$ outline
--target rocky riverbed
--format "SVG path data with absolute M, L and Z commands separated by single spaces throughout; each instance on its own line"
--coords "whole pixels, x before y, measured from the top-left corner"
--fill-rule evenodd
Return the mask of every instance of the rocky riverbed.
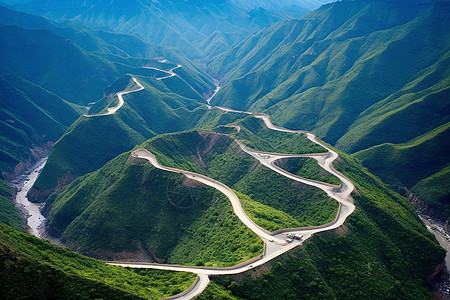
M 29 190 L 31 189 L 35 182 L 40 172 L 45 165 L 48 157 L 44 157 L 37 162 L 31 169 L 18 176 L 12 181 L 10 182 L 16 189 L 15 203 L 24 217 L 29 228 L 29 232 L 34 235 L 38 237 L 42 237 L 43 233 L 43 224 L 45 220 L 44 216 L 41 213 L 41 204 L 38 204 L 30 202 L 27 195 Z
M 440 273 L 433 281 L 432 291 L 433 295 L 436 299 L 450 299 L 450 233 L 445 228 L 445 224 L 432 218 L 428 216 L 419 214 L 419 216 L 425 224 L 430 232 L 434 234 L 437 240 L 441 246 L 447 250 L 447 253 L 445 259 L 445 267 Z

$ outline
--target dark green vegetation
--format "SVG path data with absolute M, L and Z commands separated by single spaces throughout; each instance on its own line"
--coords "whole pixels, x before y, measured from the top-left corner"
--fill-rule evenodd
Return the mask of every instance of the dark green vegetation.
M 244 201 L 244 207 L 248 212 L 250 217 L 259 225 L 269 230 L 274 230 L 289 227 L 295 227 L 324 224 L 334 219 L 338 206 L 335 201 L 327 197 L 325 193 L 315 188 L 295 182 L 280 175 L 259 164 L 255 159 L 243 152 L 237 144 L 233 143 L 233 139 L 227 136 L 203 131 L 192 131 L 183 133 L 159 136 L 145 143 L 144 147 L 156 155 L 161 164 L 173 167 L 202 173 L 223 183 L 239 192 Z M 270 145 L 269 140 L 264 139 L 264 135 L 253 135 L 264 145 Z M 291 136 L 286 136 L 278 142 L 286 144 Z M 250 131 L 244 128 L 240 130 Z
M 19 231 L 26 232 L 27 228 L 23 223 L 23 219 L 22 219 L 14 205 L 12 197 L 13 197 L 12 192 L 12 188 L 7 184 L 4 181 L 0 180 L 0 223 L 6 224 L 14 228 Z
M 0 271 L 0 298 L 5 299 L 139 299 L 159 299 L 176 294 L 188 288 L 192 283 L 195 277 L 193 274 L 152 270 L 136 271 L 114 266 L 108 266 L 103 262 L 82 256 L 62 247 L 56 246 L 27 234 L 21 233 L 8 226 L 0 224 L 0 263 L 2 267 Z
M 215 190 L 186 179 L 182 175 L 156 169 L 145 160 L 128 161 L 130 153 L 124 153 L 97 171 L 75 181 L 67 187 L 52 195 L 47 202 L 47 207 L 51 207 L 49 214 L 47 226 L 50 233 L 62 237 L 67 245 L 89 255 L 109 259 L 133 259 L 148 260 L 154 257 L 159 261 L 184 264 L 226 266 L 242 262 L 262 253 L 262 242 L 235 217 L 227 198 Z
M 432 206 L 445 210 L 448 216 L 450 213 L 450 187 L 448 183 L 449 174 L 448 151 L 450 144 L 450 123 L 447 123 L 429 132 L 404 144 L 397 144 L 387 143 L 372 147 L 354 154 L 360 160 L 372 171 L 377 174 L 388 183 L 394 186 L 403 186 L 412 187 L 412 191 L 416 193 L 420 198 Z M 379 161 L 378 157 L 384 157 Z
M 237 123 L 242 129 L 234 136 L 252 149 L 260 151 L 280 153 L 298 154 L 313 153 L 323 153 L 327 151 L 324 148 L 308 140 L 304 133 L 292 133 L 276 131 L 267 128 L 263 120 L 250 116 Z
M 136 145 L 157 134 L 182 130 L 194 127 L 203 114 L 206 108 L 202 107 L 200 91 L 198 91 L 180 76 L 157 80 L 153 77 L 135 76 L 145 89 L 134 93 L 123 95 L 125 104 L 113 115 L 90 117 L 80 117 L 51 149 L 48 162 L 39 177 L 33 189 L 31 196 L 34 201 L 43 201 L 54 191 L 60 187 L 65 185 L 75 178 L 96 170 L 121 153 L 130 150 Z M 113 94 L 126 88 L 131 83 L 131 76 L 126 75 L 107 88 L 108 94 Z M 102 107 L 97 107 L 94 112 L 102 111 Z
M 19 170 L 15 170 L 15 167 L 22 162 L 22 164 L 33 161 L 38 158 L 38 150 L 33 153 L 30 149 L 41 147 L 46 147 L 45 144 L 49 141 L 56 141 L 78 116 L 77 108 L 71 105 L 55 95 L 19 77 L 12 75 L 4 76 L 0 75 L 0 88 L 2 92 L 0 96 L 0 139 L 2 146 L 0 150 L 0 162 L 1 178 L 8 179 L 14 177 Z
M 338 169 L 355 182 L 357 191 L 353 195 L 357 209 L 349 218 L 345 225 L 336 230 L 316 235 L 303 246 L 274 260 L 269 265 L 241 275 L 218 277 L 213 278 L 213 282 L 199 299 L 215 299 L 221 295 L 222 299 L 380 299 L 432 299 L 426 289 L 428 277 L 444 257 L 444 251 L 439 247 L 420 221 L 406 199 L 393 192 L 383 183 L 364 169 L 361 164 L 349 157 L 342 154 L 345 159 L 338 164 Z M 231 297 L 224 289 L 231 291 Z
M 348 153 L 364 151 L 357 156 L 363 158 L 366 166 L 372 171 L 394 187 L 404 186 L 420 195 L 426 195 L 423 200 L 439 209 L 443 207 L 449 212 L 449 189 L 436 183 L 443 182 L 444 170 L 450 162 L 447 156 L 439 156 L 444 146 L 435 138 L 419 147 L 409 145 L 407 151 L 402 145 L 414 143 L 426 136 L 435 136 L 434 132 L 449 122 L 450 102 L 449 92 L 450 82 L 450 33 L 447 26 L 450 22 L 450 3 L 445 0 L 393 1 L 374 0 L 370 1 L 341 1 L 324 6 L 300 19 L 279 23 L 267 28 L 224 53 L 212 59 L 208 66 L 209 72 L 221 74 L 223 87 L 213 100 L 213 104 L 245 110 L 265 112 L 272 116 L 274 122 L 290 128 L 310 130 L 327 142 Z M 426 184 L 415 185 L 429 177 L 435 183 L 425 189 Z
M 340 185 L 340 180 L 336 177 L 320 167 L 315 159 L 311 158 L 304 158 L 301 157 L 297 158 L 289 158 L 277 160 L 275 164 L 281 168 L 293 174 L 306 178 L 320 181 L 336 185 Z

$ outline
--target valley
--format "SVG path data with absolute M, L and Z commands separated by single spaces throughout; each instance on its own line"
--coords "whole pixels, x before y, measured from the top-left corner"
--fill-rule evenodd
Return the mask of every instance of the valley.
M 27 174 L 23 174 L 11 182 L 17 191 L 15 198 L 15 202 L 26 221 L 27 226 L 30 228 L 30 233 L 39 238 L 45 236 L 42 231 L 43 229 L 42 227 L 45 220 L 44 216 L 41 213 L 41 205 L 29 201 L 27 194 L 34 184 L 37 178 L 39 173 L 42 169 L 46 162 L 48 157 L 44 157 L 33 166 Z
M 203 292 L 209 282 L 208 275 L 218 275 L 237 274 L 262 265 L 269 261 L 299 245 L 316 233 L 334 229 L 342 225 L 355 208 L 350 197 L 354 186 L 352 182 L 333 168 L 331 164 L 338 156 L 337 152 L 325 147 L 329 152 L 318 157 L 314 156 L 321 166 L 339 178 L 342 182 L 340 187 L 332 186 L 295 176 L 275 166 L 273 162 L 281 158 L 299 157 L 295 155 L 260 152 L 248 149 L 241 142 L 237 142 L 241 149 L 252 156 L 272 170 L 292 179 L 323 189 L 334 199 L 340 202 L 340 206 L 334 222 L 313 228 L 293 228 L 270 233 L 256 225 L 246 214 L 238 197 L 229 187 L 217 181 L 199 174 L 162 166 L 158 162 L 153 154 L 144 149 L 135 150 L 130 156 L 148 160 L 151 164 L 160 169 L 172 172 L 181 173 L 191 179 L 213 187 L 225 194 L 231 201 L 235 213 L 244 224 L 258 235 L 265 243 L 264 253 L 258 261 L 253 259 L 246 263 L 224 269 L 212 268 L 202 268 L 184 267 L 176 265 L 158 265 L 123 263 L 111 263 L 115 265 L 136 268 L 145 268 L 176 271 L 192 272 L 198 275 L 197 283 L 191 287 L 187 293 L 174 299 L 191 299 Z M 263 119 L 269 129 L 290 132 L 298 132 L 272 125 L 268 115 L 257 115 Z M 312 141 L 324 147 L 312 134 L 301 131 Z M 301 240 L 290 240 L 285 237 L 296 235 L 302 236 Z M 219 109 L 227 111 L 226 107 Z M 309 155 L 302 154 L 303 158 Z

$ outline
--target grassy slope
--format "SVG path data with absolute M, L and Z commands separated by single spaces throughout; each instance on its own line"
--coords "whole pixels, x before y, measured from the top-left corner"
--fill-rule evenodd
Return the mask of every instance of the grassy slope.
M 159 271 L 134 271 L 119 267 L 109 266 L 102 262 L 79 255 L 65 248 L 53 245 L 46 241 L 38 239 L 30 235 L 21 233 L 4 224 L 0 224 L 0 261 L 3 267 L 0 271 L 0 295 L 2 299 L 16 299 L 20 298 L 37 299 L 159 299 L 173 295 L 182 291 L 189 287 L 195 278 L 193 274 Z
M 134 163 L 126 162 L 130 153 L 125 153 L 108 163 L 104 167 L 81 180 L 77 180 L 50 198 L 48 203 L 53 205 L 49 215 L 48 226 L 51 232 L 62 235 L 66 243 L 89 255 L 111 259 L 124 257 L 129 259 L 147 249 L 160 259 L 173 263 L 227 266 L 244 261 L 260 254 L 262 250 L 262 244 L 256 236 L 241 224 L 232 212 L 231 206 L 225 197 L 211 188 L 188 182 L 181 175 L 155 169 L 147 162 L 139 160 Z
M 3 62 L 0 66 L 2 72 L 16 74 L 53 92 L 75 103 L 88 103 L 101 95 L 103 87 L 120 74 L 120 69 L 112 63 L 100 56 L 88 52 L 74 43 L 66 41 L 65 37 L 58 36 L 51 31 L 43 30 L 31 30 L 16 26 L 1 25 L 2 37 L 0 44 L 4 58 Z
M 388 143 L 369 148 L 355 153 L 354 156 L 362 160 L 365 165 L 373 172 L 382 178 L 388 183 L 397 186 L 405 186 L 410 187 L 415 186 L 414 189 L 418 194 L 424 196 L 423 200 L 432 205 L 443 206 L 448 210 L 448 202 L 444 199 L 448 198 L 448 190 L 444 179 L 447 173 L 448 165 L 448 147 L 450 146 L 448 137 L 449 133 L 450 123 L 447 123 L 426 134 L 404 144 L 392 144 Z M 378 157 L 383 157 L 383 160 L 379 160 Z
M 322 153 L 327 151 L 320 146 L 309 141 L 303 133 L 290 133 L 271 130 L 265 124 L 263 120 L 250 116 L 237 123 L 242 129 L 236 134 L 236 138 L 241 141 L 249 147 L 255 150 L 270 152 L 290 153 L 294 154 L 315 153 Z
M 41 146 L 48 141 L 56 141 L 78 116 L 78 108 L 69 104 L 59 97 L 17 76 L 11 75 L 6 76 L 0 76 L 0 85 L 2 92 L 0 96 L 0 115 L 2 120 L 0 122 L 1 131 L 0 138 L 2 145 L 0 152 L 0 168 L 2 172 L 12 172 L 18 163 L 30 159 L 30 148 Z
M 214 283 L 199 299 L 215 299 L 215 294 L 224 293 L 223 287 L 240 299 L 319 299 L 431 299 L 426 287 L 428 281 L 427 277 L 432 273 L 435 266 L 442 262 L 444 251 L 438 246 L 433 237 L 419 220 L 406 200 L 392 191 L 378 179 L 364 170 L 360 163 L 344 155 L 344 160 L 339 163 L 338 169 L 355 182 L 357 190 L 353 195 L 357 209 L 349 218 L 343 227 L 333 231 L 315 235 L 306 245 L 276 259 L 267 267 L 257 269 L 250 274 L 214 278 Z
M 200 108 L 199 99 L 202 97 L 180 78 L 176 77 L 158 81 L 153 78 L 141 76 L 136 76 L 146 89 L 123 96 L 125 102 L 124 106 L 113 115 L 89 118 L 82 117 L 74 123 L 57 143 L 53 146 L 47 163 L 35 184 L 35 191 L 53 191 L 61 179 L 66 177 L 66 181 L 88 173 L 94 171 L 119 154 L 129 150 L 156 134 L 161 133 L 182 130 L 192 127 L 205 111 Z M 108 88 L 111 94 L 124 89 L 126 79 L 131 80 L 128 75 L 119 80 Z M 179 94 L 174 94 L 166 84 L 166 80 L 178 80 Z M 196 95 L 194 99 L 188 98 L 182 94 Z M 42 201 L 45 197 L 38 199 Z
M 291 173 L 302 177 L 320 181 L 336 185 L 340 185 L 340 180 L 336 177 L 320 167 L 315 159 L 311 158 L 289 158 L 287 159 L 281 159 L 275 162 L 276 165 L 282 168 Z
M 17 230 L 24 232 L 27 232 L 27 227 L 23 224 L 23 220 L 14 204 L 12 200 L 12 188 L 4 181 L 0 179 L 0 222 L 10 226 Z
M 236 144 L 232 144 L 232 139 L 224 135 L 219 135 L 205 132 L 191 131 L 157 137 L 145 143 L 144 147 L 154 153 L 162 164 L 178 168 L 202 173 L 222 182 L 243 195 L 244 207 L 255 222 L 269 230 L 275 230 L 281 228 L 323 224 L 333 219 L 338 205 L 321 191 L 303 184 L 294 182 L 262 166 L 249 156 L 243 153 Z M 273 219 L 273 215 L 279 216 L 277 220 Z
M 450 180 L 450 166 L 446 166 L 442 171 L 437 172 L 430 176 L 420 180 L 417 184 L 412 187 L 412 191 L 420 197 L 424 201 L 430 205 L 439 208 L 444 209 L 448 216 L 450 214 L 449 200 L 450 196 L 450 187 L 448 183 Z

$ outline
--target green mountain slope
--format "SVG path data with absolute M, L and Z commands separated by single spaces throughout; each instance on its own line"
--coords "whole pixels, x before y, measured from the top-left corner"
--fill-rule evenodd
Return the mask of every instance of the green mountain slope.
M 358 120 L 360 114 L 419 78 L 434 65 L 441 71 L 423 80 L 417 93 L 442 82 L 446 77 L 445 59 L 441 59 L 448 51 L 449 34 L 443 25 L 448 22 L 445 2 L 437 2 L 428 9 L 419 4 L 406 8 L 400 3 L 388 4 L 382 1 L 370 1 L 348 2 L 343 1 L 324 7 L 300 20 L 278 24 L 263 31 L 213 61 L 210 65 L 211 71 L 224 73 L 226 83 L 214 99 L 214 104 L 250 110 L 267 110 L 276 122 L 295 128 L 311 129 L 329 142 L 334 143 L 348 131 L 350 136 L 350 126 Z M 373 22 L 371 27 L 364 26 L 366 18 Z M 314 27 L 319 19 L 324 25 Z M 404 56 L 405 49 L 412 49 L 408 54 Z M 247 89 L 248 85 L 256 88 Z
M 89 255 L 108 259 L 143 260 L 154 259 L 171 263 L 224 266 L 236 264 L 258 255 L 262 252 L 262 242 L 238 220 L 231 210 L 231 205 L 225 197 L 213 189 L 187 180 L 184 176 L 156 169 L 144 160 L 131 160 L 129 151 L 111 161 L 98 171 L 76 181 L 50 198 L 46 205 L 51 208 L 48 221 L 48 228 L 52 234 L 61 235 L 67 245 Z
M 86 52 L 70 41 L 49 31 L 41 30 L 30 30 L 16 26 L 0 25 L 1 34 L 0 47 L 3 57 L 0 64 L 0 72 L 16 74 L 75 103 L 88 103 L 101 95 L 101 89 L 118 76 L 119 72 L 117 67 L 95 55 Z
M 212 81 L 188 60 L 172 49 L 167 49 L 154 44 L 148 44 L 130 36 L 108 33 L 101 31 L 96 32 L 87 28 L 66 23 L 55 23 L 42 18 L 21 13 L 0 7 L 2 37 L 0 44 L 4 59 L 0 63 L 0 73 L 12 73 L 22 77 L 72 102 L 86 105 L 102 97 L 103 88 L 121 76 L 129 72 L 137 74 L 148 75 L 149 71 L 142 69 L 143 65 L 159 67 L 159 61 L 161 57 L 178 62 L 183 65 L 183 71 L 190 76 L 185 76 L 186 80 L 202 95 L 210 90 L 204 86 L 212 85 Z
M 10 227 L 0 223 L 0 261 L 2 265 L 0 272 L 0 296 L 4 299 L 16 299 L 20 298 L 35 299 L 159 299 L 177 294 L 190 286 L 194 279 L 194 275 L 185 273 L 156 271 L 150 270 L 138 271 L 128 270 L 124 268 L 109 266 L 102 262 L 79 255 L 65 248 L 53 245 L 46 241 L 38 239 L 32 236 L 18 232 Z
M 12 196 L 13 198 L 12 188 L 4 181 L 0 179 L 0 223 L 8 225 L 19 231 L 26 232 L 27 230 L 26 226 L 25 226 L 22 218 L 19 214 L 13 202 Z
M 131 93 L 123 96 L 125 103 L 115 114 L 90 118 L 83 116 L 78 119 L 52 148 L 47 163 L 30 193 L 31 200 L 39 202 L 45 200 L 53 191 L 67 184 L 75 178 L 96 170 L 119 154 L 131 149 L 136 145 L 157 134 L 183 130 L 194 127 L 206 108 L 201 108 L 203 99 L 196 89 L 187 83 L 183 77 L 186 73 L 162 80 L 157 80 L 151 77 L 135 76 L 145 89 L 135 93 Z M 123 90 L 132 80 L 128 74 L 106 89 L 111 96 L 112 106 L 117 98 L 114 93 Z M 196 82 L 196 86 L 206 90 L 207 86 L 200 82 Z
M 80 109 L 68 103 L 56 95 L 17 76 L 11 75 L 4 76 L 0 75 L 0 84 L 2 92 L 0 96 L 0 125 L 1 129 L 0 138 L 2 146 L 0 150 L 0 168 L 2 178 L 11 179 L 26 168 L 26 165 L 39 158 L 39 151 L 36 149 L 32 151 L 30 149 L 41 147 L 46 148 L 48 142 L 55 142 L 78 116 Z
M 165 165 L 186 170 L 202 173 L 227 185 L 239 193 L 242 199 L 244 208 L 255 222 L 269 231 L 273 231 L 281 228 L 319 225 L 333 220 L 337 210 L 337 203 L 327 197 L 324 192 L 303 184 L 292 181 L 274 172 L 259 164 L 255 159 L 244 153 L 230 137 L 202 131 L 193 131 L 179 134 L 173 134 L 161 137 L 157 137 L 145 143 L 144 147 L 154 153 L 160 162 Z M 292 136 L 285 136 L 284 140 L 291 140 Z M 259 139 L 264 141 L 264 136 L 260 134 Z
M 449 211 L 448 202 L 449 191 L 444 179 L 447 173 L 444 169 L 448 169 L 448 147 L 450 147 L 449 134 L 450 123 L 446 123 L 438 128 L 407 143 L 401 144 L 395 144 L 387 143 L 372 147 L 358 152 L 353 155 L 359 159 L 372 171 L 380 176 L 388 183 L 394 186 L 403 186 L 412 187 L 420 195 L 425 195 L 424 200 L 430 204 L 435 205 L 441 200 L 441 205 L 444 204 L 446 210 Z M 428 186 L 427 182 L 435 182 Z M 378 157 L 384 157 L 380 161 Z
M 412 191 L 419 196 L 419 198 L 429 204 L 430 206 L 435 207 L 440 211 L 445 213 L 447 216 L 450 215 L 449 204 L 450 193 L 450 189 L 448 183 L 450 179 L 450 166 L 447 166 L 440 171 L 435 173 L 430 176 L 420 180 L 419 182 L 412 187 Z
M 353 196 L 358 209 L 342 227 L 332 232 L 317 235 L 302 248 L 282 257 L 250 274 L 237 275 L 232 277 L 218 277 L 202 297 L 214 298 L 223 293 L 221 285 L 239 299 L 279 299 L 280 295 L 286 299 L 309 298 L 359 298 L 364 297 L 407 299 L 417 298 L 426 299 L 430 297 L 426 289 L 428 278 L 443 259 L 444 253 L 417 217 L 407 200 L 391 190 L 377 178 L 366 171 L 358 161 L 341 153 L 342 159 L 337 165 L 338 169 L 356 183 L 356 190 Z M 154 222 L 153 218 L 141 218 L 140 214 L 148 215 L 146 204 L 138 205 L 144 193 L 153 204 L 153 195 L 166 192 L 165 196 L 156 197 L 168 201 L 152 205 L 152 215 L 166 217 L 157 224 L 179 224 L 187 214 L 173 221 L 170 206 L 177 205 L 180 213 L 184 206 L 193 204 L 191 192 L 183 192 L 175 182 L 163 183 L 167 175 L 153 173 L 160 172 L 138 161 L 131 162 L 128 152 L 110 162 L 100 170 L 74 182 L 68 187 L 53 195 L 47 207 L 50 212 L 50 229 L 73 219 L 70 225 L 61 228 L 66 239 L 74 247 L 110 247 L 120 251 L 120 245 L 130 239 L 135 240 L 141 229 L 147 233 L 164 232 L 165 244 L 172 239 L 171 230 L 157 226 L 154 230 L 144 229 Z M 263 169 L 248 160 L 242 152 L 236 149 L 228 136 L 200 131 L 189 132 L 162 135 L 145 142 L 144 146 L 154 152 L 162 164 L 204 173 L 233 187 L 243 202 L 245 208 L 256 222 L 269 229 L 301 224 L 299 220 L 307 216 L 310 221 L 314 216 L 312 212 L 325 212 L 327 203 L 310 201 L 321 197 L 303 186 L 296 186 L 291 190 L 288 183 L 264 173 Z M 170 253 L 168 261 L 201 264 L 218 264 L 209 260 L 211 256 L 203 256 L 201 260 L 195 259 L 200 252 L 189 255 L 195 239 L 181 237 L 177 246 Z M 219 222 L 207 223 L 222 217 L 223 207 L 204 219 L 202 215 L 183 232 L 199 238 L 213 236 Z M 208 253 L 227 253 L 229 248 L 215 242 L 204 250 Z M 295 201 L 298 191 L 309 195 L 299 197 L 302 201 Z M 157 244 L 158 238 L 154 238 L 147 242 Z M 203 227 L 204 233 L 199 235 L 197 229 Z M 327 219 L 316 219 L 325 224 Z M 272 187 L 267 189 L 267 179 Z M 284 188 L 288 192 L 279 194 Z M 97 248 L 95 252 L 105 254 Z M 128 217 L 123 211 L 131 212 Z M 251 192 L 251 198 L 244 194 Z M 140 226 L 134 226 L 137 219 Z M 223 249 L 216 252 L 211 249 Z M 174 200 L 182 195 L 182 199 Z
M 356 183 L 356 191 L 353 195 L 357 209 L 341 228 L 315 236 L 302 247 L 280 257 L 267 265 L 241 275 L 214 277 L 213 282 L 199 299 L 214 299 L 220 295 L 227 299 L 276 299 L 433 299 L 427 290 L 430 275 L 434 272 L 434 268 L 442 261 L 445 252 L 434 243 L 434 238 L 416 216 L 406 199 L 393 192 L 383 183 L 365 170 L 360 163 L 350 157 L 340 154 L 343 158 L 337 168 Z
M 148 164 L 132 160 L 129 151 L 112 160 L 99 170 L 80 178 L 51 196 L 46 204 L 45 210 L 49 215 L 47 226 L 50 233 L 61 238 L 69 246 L 90 255 L 112 259 L 152 256 L 156 259 L 177 263 L 215 265 L 226 265 L 235 264 L 258 255 L 261 250 L 260 242 L 236 219 L 226 198 L 218 192 L 189 182 L 183 176 L 155 169 Z M 269 230 L 291 227 L 323 224 L 334 219 L 337 209 L 337 204 L 320 191 L 305 185 L 293 182 L 263 167 L 248 155 L 244 155 L 230 137 L 212 132 L 198 131 L 189 131 L 179 133 L 159 135 L 142 145 L 157 155 L 159 161 L 165 165 L 203 173 L 223 182 L 236 190 L 244 202 L 244 207 L 256 222 Z M 223 233 L 221 239 L 215 239 L 219 232 Z M 268 181 L 273 188 L 268 190 Z M 286 135 L 285 140 L 292 138 Z M 277 214 L 277 220 L 272 219 Z
M 213 104 L 253 111 L 265 111 L 273 117 L 274 122 L 292 128 L 301 128 L 313 131 L 324 140 L 349 153 L 370 149 L 364 160 L 367 167 L 386 181 L 396 186 L 402 184 L 409 189 L 421 179 L 445 168 L 449 161 L 445 156 L 430 158 L 419 168 L 414 159 L 406 159 L 396 156 L 401 162 L 392 164 L 400 168 L 388 168 L 383 154 L 395 152 L 387 143 L 398 144 L 405 143 L 429 134 L 449 122 L 450 34 L 448 28 L 450 9 L 448 1 L 417 1 L 412 4 L 405 1 L 377 1 L 342 1 L 324 6 L 300 19 L 277 24 L 262 31 L 221 55 L 214 58 L 208 66 L 210 72 L 219 74 L 222 78 L 223 87 L 213 100 Z M 426 153 L 442 153 L 442 147 L 435 142 Z M 420 147 L 410 147 L 410 157 L 421 157 Z M 436 186 L 436 198 L 440 198 L 444 188 Z M 387 160 L 394 161 L 393 155 Z
M 219 53 L 231 47 L 229 46 L 266 26 L 278 21 L 298 17 L 306 13 L 309 9 L 304 8 L 301 3 L 293 1 L 279 5 L 272 3 L 267 5 L 245 1 L 230 1 L 226 0 L 216 1 L 207 0 L 185 1 L 135 1 L 124 2 L 113 0 L 102 0 L 85 2 L 73 1 L 65 2 L 49 0 L 37 0 L 17 7 L 22 10 L 56 19 L 67 19 L 88 24 L 94 27 L 111 29 L 117 32 L 135 35 L 147 41 L 177 48 L 186 56 L 192 58 L 201 58 Z M 214 38 L 217 34 L 231 37 L 226 41 L 220 38 Z M 208 38 L 211 43 L 204 43 Z

